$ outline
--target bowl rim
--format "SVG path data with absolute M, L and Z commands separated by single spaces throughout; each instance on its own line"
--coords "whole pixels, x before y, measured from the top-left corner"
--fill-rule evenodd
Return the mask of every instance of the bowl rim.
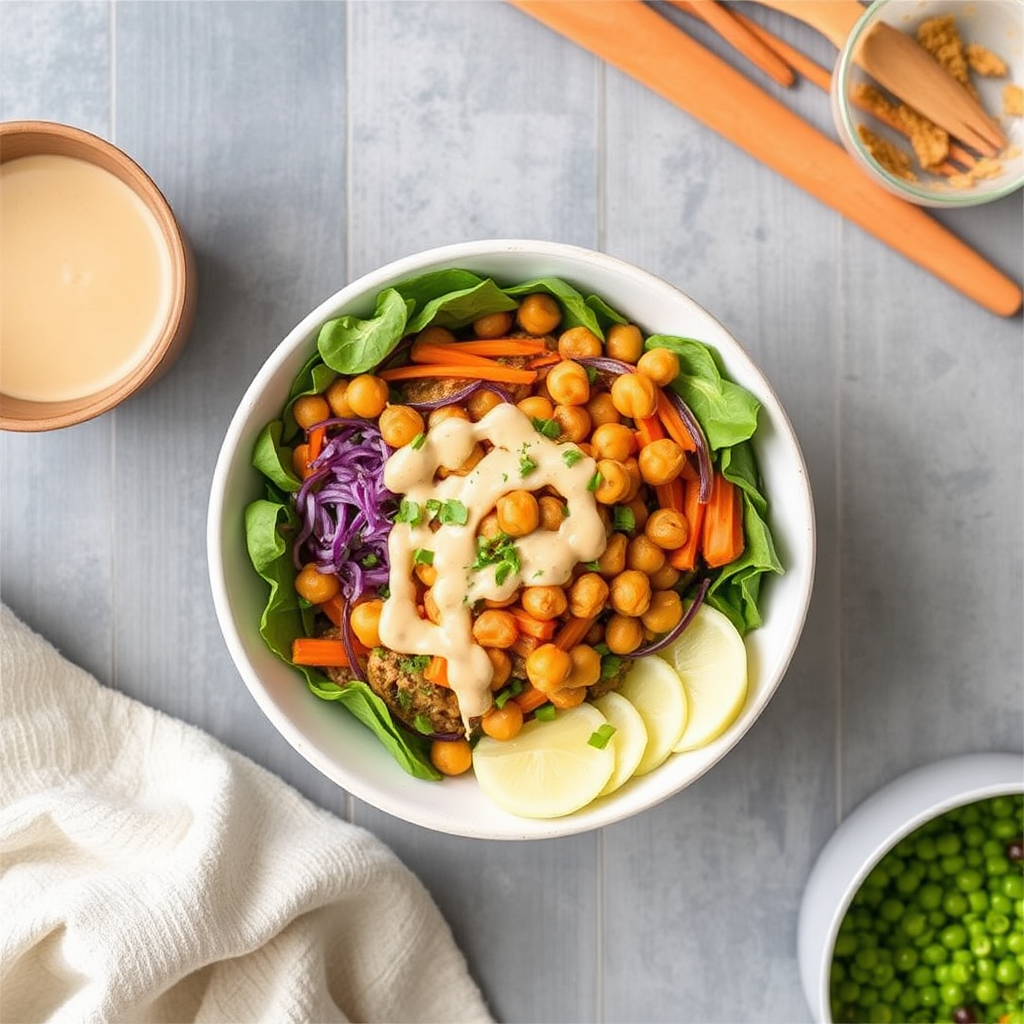
M 816 541 L 813 505 L 806 467 L 796 434 L 769 382 L 747 353 L 724 327 L 678 287 L 643 269 L 604 253 L 565 243 L 516 239 L 485 239 L 439 246 L 396 259 L 348 283 L 313 309 L 278 344 L 254 376 L 230 421 L 214 470 L 207 521 L 208 564 L 215 609 L 228 650 L 247 688 L 276 729 L 307 761 L 342 788 L 372 806 L 401 819 L 440 832 L 472 838 L 526 840 L 574 835 L 612 824 L 660 802 L 693 783 L 739 742 L 770 700 L 789 667 L 803 629 L 813 588 Z M 228 500 L 225 485 L 249 427 L 248 421 L 260 394 L 302 346 L 309 342 L 324 321 L 359 300 L 370 305 L 382 287 L 418 273 L 462 265 L 472 260 L 481 274 L 479 262 L 517 256 L 575 261 L 578 277 L 596 267 L 671 293 L 673 301 L 689 306 L 694 314 L 716 326 L 749 364 L 747 368 L 759 381 L 762 401 L 778 433 L 782 434 L 797 464 L 800 507 L 807 530 L 799 538 L 803 575 L 797 577 L 801 589 L 784 651 L 772 675 L 764 681 L 756 713 L 729 737 L 728 745 L 708 750 L 706 765 L 683 784 L 637 807 L 611 799 L 562 818 L 548 819 L 513 819 L 500 828 L 448 819 L 408 802 L 400 807 L 350 768 L 343 767 L 315 747 L 276 705 L 248 659 L 243 639 L 232 614 L 229 584 L 222 555 Z
M 87 130 L 63 122 L 36 120 L 0 121 L 0 163 L 31 155 L 52 154 L 79 158 L 106 170 L 132 190 L 154 217 L 170 263 L 170 289 L 164 322 L 148 351 L 122 379 L 97 392 L 74 399 L 44 402 L 0 395 L 0 430 L 26 432 L 46 431 L 79 424 L 111 410 L 140 389 L 152 383 L 169 368 L 180 353 L 193 325 L 197 302 L 196 269 L 193 251 L 167 198 L 146 171 L 133 158 L 115 144 Z M 32 140 L 30 149 L 11 145 L 15 140 Z
M 799 910 L 797 932 L 798 963 L 806 1002 L 818 1024 L 832 1024 L 829 975 L 833 952 L 840 925 L 857 892 L 873 868 L 901 840 L 922 825 L 949 810 L 992 797 L 1024 792 L 1024 755 L 1005 752 L 986 752 L 957 755 L 928 763 L 904 773 L 870 794 L 844 819 L 823 846 L 806 881 Z
M 871 28 L 882 9 L 891 5 L 895 0 L 872 0 L 855 24 L 837 58 L 830 88 L 831 109 L 838 133 L 848 151 L 876 182 L 892 193 L 919 205 L 942 209 L 964 208 L 994 202 L 1014 193 L 1024 185 L 1024 163 L 1018 174 L 999 187 L 989 188 L 984 182 L 975 188 L 942 192 L 899 178 L 880 165 L 870 154 L 861 141 L 847 96 L 850 73 L 855 65 L 853 56 L 864 33 Z M 1024 10 L 1024 0 L 1011 0 L 1014 5 Z

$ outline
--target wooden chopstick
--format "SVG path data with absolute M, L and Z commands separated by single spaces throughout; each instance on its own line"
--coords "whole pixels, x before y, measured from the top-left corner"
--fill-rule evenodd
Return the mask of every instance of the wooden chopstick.
M 918 207 L 905 202 L 873 183 L 839 144 L 833 141 L 639 0 L 604 0 L 595 3 L 572 0 L 509 0 L 516 7 L 640 82 L 922 267 L 994 313 L 1009 317 L 1022 307 L 1021 287 Z
M 735 17 L 733 13 L 722 6 L 715 0 L 668 0 L 672 5 L 706 23 L 739 52 L 777 83 L 785 87 L 791 86 L 795 80 L 794 72 L 787 61 Z

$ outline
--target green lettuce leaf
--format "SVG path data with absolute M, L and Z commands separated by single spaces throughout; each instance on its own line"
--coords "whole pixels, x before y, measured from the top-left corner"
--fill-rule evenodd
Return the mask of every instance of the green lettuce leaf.
M 760 403 L 749 391 L 724 377 L 716 353 L 711 347 L 693 339 L 663 335 L 651 335 L 644 346 L 648 350 L 657 347 L 665 348 L 675 353 L 679 359 L 680 372 L 672 386 L 692 410 L 704 429 L 709 445 L 713 451 L 735 445 L 752 437 L 756 429 Z
M 252 462 L 254 466 L 278 488 L 287 493 L 297 492 L 302 483 L 292 472 L 292 448 L 282 445 L 281 438 L 284 427 L 282 420 L 276 420 L 267 424 L 261 432 L 255 445 Z
M 454 329 L 468 325 L 483 315 L 517 309 L 517 303 L 506 295 L 491 279 L 483 279 L 468 287 L 436 295 L 428 300 L 411 316 L 406 333 L 415 333 L 430 325 Z
M 580 292 L 567 283 L 557 278 L 541 278 L 503 289 L 506 295 L 517 297 L 540 292 L 550 294 L 559 301 L 563 309 L 563 318 L 559 330 L 565 330 L 578 326 L 586 327 L 603 340 L 604 331 L 594 310 Z
M 412 310 L 412 303 L 404 298 L 398 290 L 390 287 L 379 294 L 373 318 L 366 320 L 347 314 L 326 322 L 318 333 L 317 346 L 320 355 L 326 365 L 341 374 L 357 375 L 372 369 L 390 353 L 407 332 L 406 325 Z

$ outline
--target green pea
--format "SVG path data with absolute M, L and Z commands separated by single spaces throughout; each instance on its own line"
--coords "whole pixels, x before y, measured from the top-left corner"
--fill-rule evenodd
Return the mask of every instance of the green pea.
M 914 850 L 914 854 L 919 860 L 927 862 L 935 860 L 939 856 L 935 841 L 930 837 L 924 835 L 916 844 Z
M 919 1002 L 921 1006 L 938 1006 L 940 999 L 939 988 L 930 984 L 919 989 L 918 994 Z
M 1007 937 L 1007 946 L 1009 951 L 1016 954 L 1020 954 L 1024 953 L 1024 931 L 1015 931 Z
M 997 838 L 1003 841 L 1014 838 L 1020 834 L 1020 826 L 1019 822 L 1009 818 L 994 822 L 991 829 L 991 834 Z
M 907 1013 L 917 1009 L 919 1002 L 918 992 L 911 988 L 906 988 L 899 994 L 898 1003 L 900 1009 Z
M 859 1006 L 864 1009 L 869 1009 L 878 1003 L 879 999 L 879 993 L 874 987 L 862 986 L 862 988 L 858 1002 Z
M 931 967 L 925 964 L 920 964 L 911 971 L 909 980 L 912 985 L 919 989 L 932 983 L 934 979 L 934 973 Z
M 942 985 L 947 983 L 952 980 L 951 972 L 953 964 L 947 963 L 936 965 L 934 973 L 935 981 Z
M 840 932 L 837 938 L 834 949 L 834 956 L 844 958 L 848 957 L 853 955 L 858 947 L 857 939 L 853 934 Z
M 1024 876 L 1007 874 L 1001 881 L 1001 891 L 1003 896 L 1012 900 L 1021 899 L 1024 895 Z
M 1016 808 L 1016 802 L 1012 796 L 999 796 L 991 799 L 990 808 L 992 815 L 997 818 L 1005 818 L 1013 816 Z
M 1005 852 L 1005 844 L 994 838 L 991 838 L 986 840 L 982 847 L 982 852 L 988 857 L 997 857 L 1004 860 Z
M 833 959 L 830 965 L 829 973 L 830 985 L 835 986 L 846 977 L 845 967 L 841 961 L 837 959 Z
M 961 892 L 951 891 L 944 896 L 943 905 L 944 912 L 953 918 L 959 918 L 968 912 L 969 904 L 967 898 Z
M 933 943 L 925 948 L 922 953 L 922 960 L 927 964 L 934 966 L 945 962 L 948 957 L 947 951 L 943 946 Z
M 990 912 L 1000 915 L 1009 915 L 1013 910 L 1013 901 L 999 893 L 994 893 L 990 895 Z
M 991 940 L 987 934 L 982 934 L 971 937 L 970 948 L 975 957 L 984 957 L 989 955 L 992 951 L 992 944 Z
M 970 893 L 981 889 L 984 882 L 984 878 L 981 872 L 974 868 L 969 868 L 960 872 L 956 878 L 956 884 L 961 893 Z
M 918 904 L 922 910 L 931 911 L 936 909 L 941 906 L 944 895 L 943 890 L 941 886 L 933 883 L 928 883 L 921 887 L 918 894 Z
M 960 962 L 955 962 L 949 966 L 949 980 L 963 985 L 971 980 L 974 972 L 966 963 Z
M 872 983 L 880 988 L 883 987 L 893 980 L 895 973 L 891 963 L 878 963 L 872 972 Z
M 985 830 L 975 822 L 968 825 L 963 832 L 963 840 L 965 845 L 972 848 L 982 847 L 986 837 Z
M 857 951 L 854 958 L 857 967 L 869 971 L 877 964 L 877 954 L 874 948 L 861 946 Z
M 859 998 L 861 990 L 859 984 L 851 979 L 846 979 L 838 986 L 837 995 L 840 1001 L 847 1004 L 856 1002 Z
M 893 963 L 895 968 L 899 971 L 905 973 L 914 969 L 918 962 L 918 954 L 913 948 L 904 946 L 899 948 L 894 952 Z
M 994 978 L 996 967 L 995 961 L 987 957 L 982 957 L 976 960 L 975 965 L 976 974 L 979 979 L 983 979 Z
M 947 926 L 941 933 L 940 938 L 941 943 L 948 949 L 957 949 L 965 945 L 967 938 L 967 933 L 965 928 L 959 924 Z
M 897 892 L 904 896 L 909 896 L 916 892 L 920 885 L 922 876 L 916 869 L 909 869 L 900 874 L 896 881 L 895 886 Z
M 995 980 L 1002 985 L 1012 985 L 1021 980 L 1022 974 L 1022 968 L 1015 959 L 1007 958 L 1002 960 L 997 964 L 995 976 Z
M 995 1002 L 999 997 L 999 988 L 996 982 L 990 979 L 982 979 L 976 984 L 974 994 L 976 999 L 983 1004 L 990 1004 Z
M 989 909 L 989 900 L 986 892 L 979 890 L 968 894 L 968 902 L 972 912 L 983 913 Z
M 878 908 L 878 912 L 880 917 L 887 922 L 894 923 L 899 920 L 903 916 L 905 908 L 903 902 L 894 898 L 888 898 L 881 901 Z
M 943 857 L 940 862 L 943 873 L 947 875 L 955 875 L 963 870 L 966 866 L 966 859 L 961 855 L 956 855 Z
M 940 986 L 940 998 L 943 1004 L 955 1007 L 963 1004 L 964 997 L 964 990 L 962 985 L 954 982 L 948 982 Z
M 944 857 L 954 855 L 960 852 L 961 845 L 961 841 L 959 837 L 956 833 L 948 832 L 936 839 L 935 846 L 938 854 Z
M 928 917 L 929 924 L 936 928 L 944 926 L 946 924 L 947 918 L 946 914 L 941 910 L 934 910 L 929 912 Z
M 893 1020 L 893 1015 L 891 1007 L 883 1003 L 879 1003 L 871 1007 L 868 1020 L 870 1024 L 890 1024 Z
M 986 916 L 986 924 L 989 932 L 995 935 L 1000 935 L 1009 930 L 1010 924 L 1009 918 L 1005 914 L 994 909 Z
M 913 938 L 922 934 L 925 930 L 927 926 L 927 919 L 925 915 L 918 911 L 910 911 L 906 913 L 901 921 L 901 926 L 905 934 L 909 937 Z

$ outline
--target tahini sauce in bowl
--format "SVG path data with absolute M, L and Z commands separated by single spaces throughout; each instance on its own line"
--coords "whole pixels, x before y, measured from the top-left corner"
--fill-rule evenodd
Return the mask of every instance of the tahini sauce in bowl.
M 4 429 L 41 430 L 77 423 L 108 410 L 161 373 L 179 352 L 191 323 L 195 300 L 191 255 L 167 202 L 150 179 L 125 154 L 97 137 L 70 127 L 42 122 L 11 122 L 0 126 L 0 424 Z

